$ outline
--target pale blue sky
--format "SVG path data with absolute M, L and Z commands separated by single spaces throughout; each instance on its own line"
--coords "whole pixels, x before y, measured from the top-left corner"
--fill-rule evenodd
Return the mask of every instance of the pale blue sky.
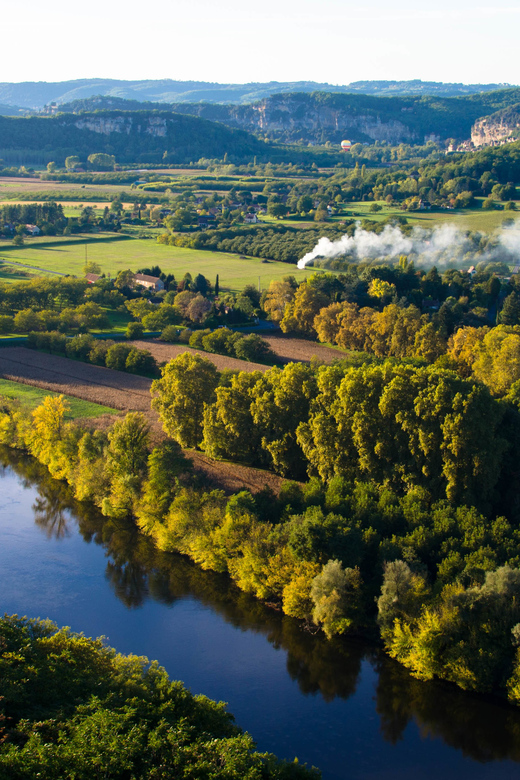
M 310 80 L 341 84 L 363 79 L 420 79 L 440 81 L 520 83 L 520 59 L 517 52 L 520 27 L 520 2 L 498 0 L 496 5 L 462 0 L 456 3 L 442 0 L 429 5 L 410 0 L 397 0 L 393 3 L 375 0 L 365 5 L 347 0 L 265 0 L 253 3 L 246 0 L 156 0 L 148 4 L 142 0 L 94 0 L 81 4 L 63 0 L 25 0 L 21 6 L 11 2 L 2 6 L 2 42 L 0 52 L 0 81 L 58 81 L 75 78 L 105 77 L 126 79 L 159 78 L 229 82 Z

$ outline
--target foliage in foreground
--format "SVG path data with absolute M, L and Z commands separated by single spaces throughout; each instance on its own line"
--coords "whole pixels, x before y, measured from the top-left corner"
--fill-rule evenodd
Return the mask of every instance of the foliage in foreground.
M 95 778 L 221 778 L 225 780 L 293 780 L 319 777 L 319 773 L 294 763 L 280 762 L 271 754 L 255 752 L 252 737 L 241 732 L 223 703 L 217 703 L 204 696 L 194 696 L 178 681 L 170 681 L 165 669 L 143 657 L 119 655 L 99 639 L 90 639 L 64 628 L 59 630 L 52 622 L 4 615 L 0 623 L 0 778 L 14 780 L 25 778 L 91 780 Z

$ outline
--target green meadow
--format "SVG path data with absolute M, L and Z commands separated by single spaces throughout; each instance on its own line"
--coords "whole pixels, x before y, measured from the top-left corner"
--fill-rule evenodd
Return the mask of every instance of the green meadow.
M 55 397 L 60 394 L 37 387 L 0 378 L 0 396 L 18 400 L 23 406 L 33 409 L 42 403 L 45 397 L 50 396 Z M 70 396 L 63 396 L 70 406 L 70 410 L 66 414 L 66 419 L 75 419 L 93 417 L 97 417 L 103 414 L 114 414 L 119 413 L 115 409 L 80 399 Z
M 121 270 L 129 268 L 133 271 L 158 264 L 165 273 L 173 273 L 178 280 L 188 271 L 193 275 L 201 273 L 214 284 L 217 273 L 221 289 L 240 290 L 247 284 L 258 285 L 259 277 L 261 287 L 266 288 L 272 279 L 279 279 L 288 274 L 292 274 L 300 281 L 310 272 L 298 271 L 294 265 L 272 261 L 265 262 L 258 258 L 242 258 L 235 254 L 180 248 L 158 244 L 153 240 L 142 240 L 136 239 L 104 241 L 90 241 L 86 244 L 79 240 L 72 242 L 61 242 L 57 239 L 50 244 L 47 238 L 39 245 L 37 239 L 20 248 L 13 248 L 10 244 L 0 245 L 0 261 L 6 264 L 18 263 L 28 265 L 27 271 L 37 274 L 41 271 L 54 272 L 82 276 L 86 258 L 99 264 L 103 273 L 115 276 Z

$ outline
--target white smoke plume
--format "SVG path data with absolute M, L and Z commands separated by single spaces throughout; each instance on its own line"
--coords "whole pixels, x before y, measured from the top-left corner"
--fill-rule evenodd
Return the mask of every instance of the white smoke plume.
M 314 249 L 298 261 L 298 268 L 302 269 L 317 259 L 329 259 L 344 257 L 354 261 L 369 259 L 393 260 L 404 254 L 420 264 L 430 264 L 445 265 L 463 261 L 469 265 L 482 261 L 502 260 L 506 262 L 520 262 L 520 228 L 515 225 L 503 229 L 485 242 L 485 247 L 481 248 L 479 244 L 480 234 L 469 236 L 454 225 L 442 225 L 429 230 L 415 227 L 409 236 L 404 235 L 398 227 L 387 225 L 380 234 L 364 230 L 358 225 L 353 236 L 344 235 L 334 242 L 324 236 L 319 240 Z

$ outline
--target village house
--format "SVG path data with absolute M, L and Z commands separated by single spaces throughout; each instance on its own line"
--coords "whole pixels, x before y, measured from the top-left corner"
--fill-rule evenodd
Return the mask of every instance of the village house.
M 253 213 L 247 213 L 244 218 L 244 222 L 248 224 L 255 224 L 259 222 L 257 215 Z
M 97 274 L 91 273 L 86 273 L 85 278 L 89 284 L 95 284 L 101 277 L 102 276 Z
M 37 225 L 25 224 L 25 229 L 29 235 L 31 235 L 35 236 L 40 234 L 40 229 Z
M 134 275 L 134 283 L 152 290 L 156 291 L 156 292 L 164 289 L 164 284 L 162 280 L 158 277 L 138 273 Z

